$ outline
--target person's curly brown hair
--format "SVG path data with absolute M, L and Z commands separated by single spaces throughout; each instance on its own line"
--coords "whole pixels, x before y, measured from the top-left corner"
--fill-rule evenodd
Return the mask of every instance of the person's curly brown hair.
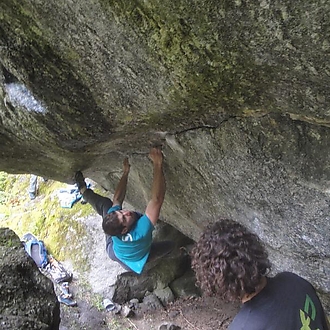
M 227 219 L 221 219 L 215 223 L 209 225 L 191 251 L 192 263 L 192 267 L 196 274 L 197 283 L 206 295 L 218 295 L 228 301 L 234 301 L 241 300 L 245 294 L 249 294 L 254 293 L 263 276 L 267 274 L 271 267 L 268 255 L 259 237 L 237 222 Z

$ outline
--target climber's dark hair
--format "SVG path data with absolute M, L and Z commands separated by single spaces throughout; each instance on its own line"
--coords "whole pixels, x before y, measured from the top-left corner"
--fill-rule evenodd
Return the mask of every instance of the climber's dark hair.
M 123 229 L 125 228 L 123 224 L 120 223 L 117 215 L 116 212 L 112 212 L 103 217 L 102 227 L 106 235 L 117 236 L 121 235 Z
M 193 248 L 191 253 L 192 261 L 192 267 L 196 274 L 197 283 L 207 295 L 218 295 L 228 301 L 238 301 L 242 299 L 244 295 L 254 293 L 261 280 L 262 276 L 266 275 L 270 271 L 271 265 L 268 256 L 264 246 L 258 236 L 250 232 L 248 229 L 237 222 L 227 219 L 220 219 L 216 223 L 209 225 Z

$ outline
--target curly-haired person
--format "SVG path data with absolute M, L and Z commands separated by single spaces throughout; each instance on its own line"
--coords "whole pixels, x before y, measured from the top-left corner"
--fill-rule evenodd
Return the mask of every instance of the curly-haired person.
M 329 326 L 322 306 L 314 288 L 309 282 L 294 273 L 282 272 L 273 277 L 268 276 L 271 267 L 267 252 L 259 237 L 237 222 L 226 219 L 221 219 L 215 223 L 209 225 L 195 245 L 191 253 L 192 259 L 192 267 L 196 273 L 197 283 L 205 294 L 212 296 L 218 296 L 226 301 L 240 301 L 243 305 L 228 328 L 231 330 L 317 330 L 328 330 Z

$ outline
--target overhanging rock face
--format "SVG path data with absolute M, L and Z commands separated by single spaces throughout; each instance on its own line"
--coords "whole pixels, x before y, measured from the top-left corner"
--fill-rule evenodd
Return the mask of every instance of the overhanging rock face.
M 86 1 L 22 1 L 3 0 L 0 4 L 0 61 L 2 68 L 0 96 L 0 169 L 13 173 L 33 173 L 57 180 L 69 182 L 75 170 L 82 169 L 85 174 L 109 189 L 113 189 L 121 173 L 123 156 L 129 155 L 132 166 L 128 190 L 128 202 L 143 211 L 149 196 L 151 177 L 151 165 L 147 158 L 150 144 L 163 144 L 166 160 L 165 169 L 168 189 L 161 218 L 191 238 L 197 239 L 206 223 L 214 221 L 220 216 L 232 217 L 257 232 L 267 244 L 276 271 L 284 269 L 294 271 L 307 278 L 323 293 L 323 301 L 330 305 L 329 180 L 329 127 L 330 119 L 328 87 L 330 83 L 329 37 L 330 5 L 322 0 L 300 4 L 289 1 L 177 1 L 169 3 L 165 1 Z

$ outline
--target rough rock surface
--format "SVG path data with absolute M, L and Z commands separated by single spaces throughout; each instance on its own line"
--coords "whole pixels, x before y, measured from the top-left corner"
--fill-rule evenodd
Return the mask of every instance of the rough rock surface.
M 48 330 L 54 330 L 59 329 L 60 317 L 60 310 L 59 303 L 55 294 L 52 282 L 47 278 L 41 274 L 33 260 L 26 253 L 23 246 L 18 237 L 11 229 L 0 228 L 0 272 L 1 276 L 0 287 L 0 328 L 4 330 L 9 329 L 25 330 L 29 329 Z
M 218 216 L 233 217 L 258 233 L 268 245 L 275 272 L 284 269 L 296 272 L 311 281 L 322 294 L 322 299 L 330 310 L 329 178 L 329 76 L 330 5 L 324 0 L 300 3 L 289 1 L 215 1 L 111 1 L 24 1 L 3 0 L 0 4 L 0 61 L 2 68 L 0 95 L 0 169 L 12 173 L 33 173 L 57 180 L 70 182 L 73 172 L 79 169 L 106 188 L 112 190 L 121 173 L 123 155 L 129 155 L 132 166 L 127 199 L 137 209 L 144 207 L 150 190 L 151 166 L 146 157 L 151 143 L 162 143 L 166 159 L 165 170 L 168 189 L 161 217 L 192 239 L 197 239 L 206 223 L 215 221 Z

